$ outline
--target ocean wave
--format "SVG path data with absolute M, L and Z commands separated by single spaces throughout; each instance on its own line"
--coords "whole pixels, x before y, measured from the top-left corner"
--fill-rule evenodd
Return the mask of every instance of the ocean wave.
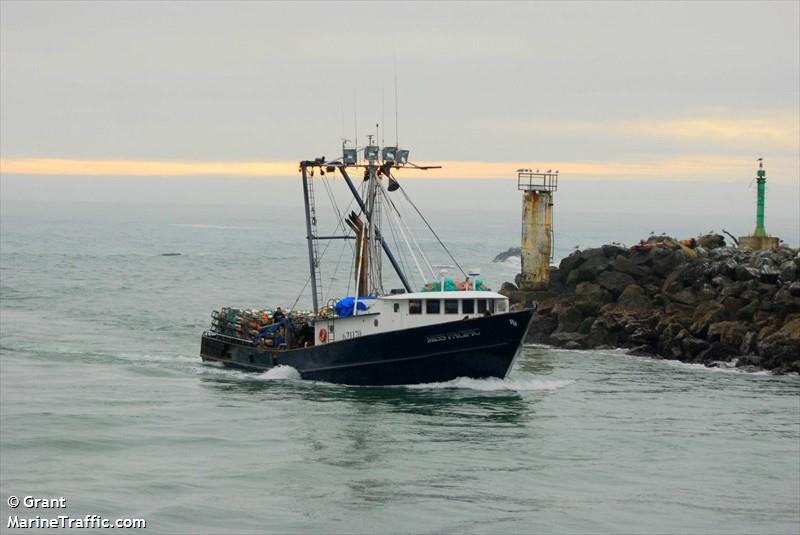
M 414 389 L 468 389 L 482 391 L 543 391 L 554 390 L 568 386 L 575 382 L 572 380 L 549 380 L 529 378 L 510 378 L 504 379 L 494 378 L 476 379 L 464 377 L 460 377 L 450 381 L 434 383 L 427 383 L 415 385 L 408 385 L 407 388 Z
M 729 362 L 721 361 L 715 361 L 711 362 L 712 366 L 708 366 L 701 363 L 686 363 L 678 360 L 664 359 L 662 363 L 680 368 L 722 373 L 732 373 L 754 375 L 762 375 L 767 376 L 774 375 L 771 371 L 761 369 L 755 370 L 742 367 L 736 367 L 737 358 Z

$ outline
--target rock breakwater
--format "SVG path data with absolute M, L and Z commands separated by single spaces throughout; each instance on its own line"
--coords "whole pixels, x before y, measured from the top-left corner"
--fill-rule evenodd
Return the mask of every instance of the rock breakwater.
M 573 252 L 551 271 L 551 289 L 543 292 L 522 292 L 512 283 L 505 283 L 500 291 L 518 306 L 535 302 L 537 309 L 527 342 L 549 344 L 570 349 L 624 347 L 634 354 L 712 365 L 722 362 L 737 362 L 735 366 L 771 370 L 777 373 L 800 372 L 800 251 L 785 247 L 772 251 L 749 252 L 725 246 L 723 236 L 709 235 L 694 240 L 678 241 L 668 237 L 654 237 L 630 249 L 613 245 Z

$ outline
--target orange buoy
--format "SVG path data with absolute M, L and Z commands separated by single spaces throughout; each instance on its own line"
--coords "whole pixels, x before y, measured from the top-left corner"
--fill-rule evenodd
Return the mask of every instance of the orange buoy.
M 322 343 L 326 342 L 327 338 L 327 332 L 325 329 L 321 329 L 319 332 L 319 339 Z

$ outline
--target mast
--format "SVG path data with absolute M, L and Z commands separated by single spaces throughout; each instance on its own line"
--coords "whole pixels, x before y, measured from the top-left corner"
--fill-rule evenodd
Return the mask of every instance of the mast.
M 383 249 L 393 268 L 400 279 L 406 292 L 412 293 L 412 289 L 405 275 L 390 248 L 381 234 L 379 238 Z M 350 190 L 354 198 L 362 211 L 367 217 L 369 221 L 371 214 L 369 213 L 365 204 L 358 192 L 345 168 L 344 164 L 339 164 L 338 167 Z M 375 239 L 379 239 L 376 235 Z
M 301 169 L 303 181 L 304 204 L 306 223 L 309 264 L 312 293 L 313 310 L 315 315 L 319 313 L 319 307 L 317 283 L 316 273 L 317 269 L 317 260 L 314 253 L 314 237 L 312 233 L 312 224 L 309 179 L 307 172 L 307 162 L 301 162 Z
M 360 295 L 368 295 L 369 291 L 368 277 L 369 261 L 370 263 L 368 243 L 367 229 L 362 218 L 352 211 L 345 220 L 346 224 L 353 230 L 356 238 L 355 267 L 356 298 Z
M 377 292 L 383 292 L 380 257 L 380 242 L 381 230 L 380 226 L 381 220 L 380 200 L 379 193 L 378 177 L 375 165 L 370 165 L 368 169 L 368 177 L 367 197 L 366 202 L 368 211 L 366 215 L 369 224 L 368 241 L 369 258 L 370 258 L 369 272 L 371 281 L 370 285 L 373 290 Z

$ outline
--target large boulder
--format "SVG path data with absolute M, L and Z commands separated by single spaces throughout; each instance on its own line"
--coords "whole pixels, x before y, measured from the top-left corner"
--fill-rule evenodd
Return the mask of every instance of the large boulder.
M 791 260 L 786 260 L 780 264 L 780 278 L 785 282 L 790 283 L 796 281 L 798 278 L 798 269 L 795 261 Z
M 791 295 L 795 297 L 800 297 L 800 281 L 797 281 L 790 284 L 789 284 L 787 288 L 790 294 Z
M 603 306 L 613 301 L 612 294 L 597 284 L 592 282 L 582 282 L 577 285 L 575 291 L 575 297 L 573 300 L 574 305 L 579 308 L 584 316 L 595 316 Z
M 718 342 L 723 345 L 727 353 L 734 354 L 738 354 L 742 345 L 744 339 L 748 332 L 748 328 L 743 322 L 737 321 L 724 321 L 710 325 L 708 329 L 707 340 L 710 343 Z
M 638 280 L 642 280 L 653 272 L 644 265 L 638 265 L 631 261 L 631 259 L 623 255 L 618 255 L 611 264 L 610 269 L 620 272 L 628 274 Z
M 758 269 L 748 266 L 738 265 L 735 270 L 735 276 L 736 280 L 743 282 L 754 280 L 758 280 L 760 276 Z
M 635 284 L 629 284 L 624 290 L 617 300 L 618 305 L 628 310 L 644 310 L 652 308 L 653 304 L 642 287 Z
M 720 322 L 728 319 L 728 314 L 723 305 L 713 302 L 701 303 L 696 309 L 693 316 L 690 331 L 698 337 L 704 338 L 711 324 Z
M 635 281 L 629 274 L 613 271 L 601 272 L 597 277 L 597 282 L 603 287 L 611 292 L 615 297 L 621 295 L 624 290 L 630 285 L 635 283 Z
M 738 265 L 735 259 L 731 258 L 726 258 L 712 265 L 712 272 L 714 276 L 720 275 L 725 277 L 732 278 L 735 276 L 735 272 Z
M 605 256 L 609 259 L 614 259 L 618 256 L 627 253 L 627 249 L 625 249 L 619 246 L 611 244 L 613 245 L 602 245 L 601 249 Z
M 673 293 L 665 294 L 670 300 L 686 305 L 694 305 L 697 301 L 697 296 L 691 288 L 685 288 Z
M 557 332 L 550 335 L 549 340 L 550 344 L 562 347 L 570 344 L 571 348 L 576 348 L 585 347 L 585 341 L 587 337 L 586 335 L 575 332 Z
M 714 249 L 718 248 L 725 247 L 725 240 L 723 236 L 718 234 L 708 234 L 700 236 L 696 240 L 696 245 L 703 248 L 708 249 Z
M 512 247 L 507 250 L 497 255 L 493 260 L 493 262 L 503 262 L 512 257 L 521 257 L 521 247 Z
M 709 344 L 704 340 L 691 336 L 686 336 L 681 341 L 681 347 L 685 356 L 690 357 L 688 358 L 693 359 L 698 355 L 709 348 Z
M 664 356 L 672 358 L 679 358 L 682 354 L 681 341 L 689 335 L 682 324 L 676 321 L 668 321 L 659 325 L 655 328 L 659 334 L 656 346 L 658 353 Z
M 499 291 L 499 293 L 506 292 L 513 292 L 518 290 L 518 288 L 516 284 L 509 282 L 503 282 Z
M 575 251 L 560 261 L 558 268 L 558 274 L 562 282 L 566 282 L 568 277 L 572 271 L 585 261 L 580 251 Z
M 558 325 L 557 332 L 577 332 L 583 319 L 583 315 L 579 309 L 574 306 L 567 305 L 557 307 L 556 312 L 558 320 Z
M 800 372 L 800 316 L 787 322 L 781 329 L 761 340 L 758 345 L 759 354 L 762 358 L 762 363 L 765 367 L 781 372 L 793 371 Z
M 526 342 L 531 343 L 546 343 L 548 340 L 551 333 L 555 331 L 558 325 L 557 318 L 548 313 L 536 313 L 526 336 Z
M 800 297 L 795 297 L 792 293 L 792 285 L 785 285 L 777 290 L 771 300 L 772 309 L 778 317 L 784 317 L 789 314 L 800 313 Z M 792 283 L 796 284 L 800 287 L 800 283 Z
M 653 255 L 652 268 L 654 272 L 665 278 L 668 274 L 685 261 L 685 257 L 680 252 L 671 250 L 666 248 L 653 249 Z

